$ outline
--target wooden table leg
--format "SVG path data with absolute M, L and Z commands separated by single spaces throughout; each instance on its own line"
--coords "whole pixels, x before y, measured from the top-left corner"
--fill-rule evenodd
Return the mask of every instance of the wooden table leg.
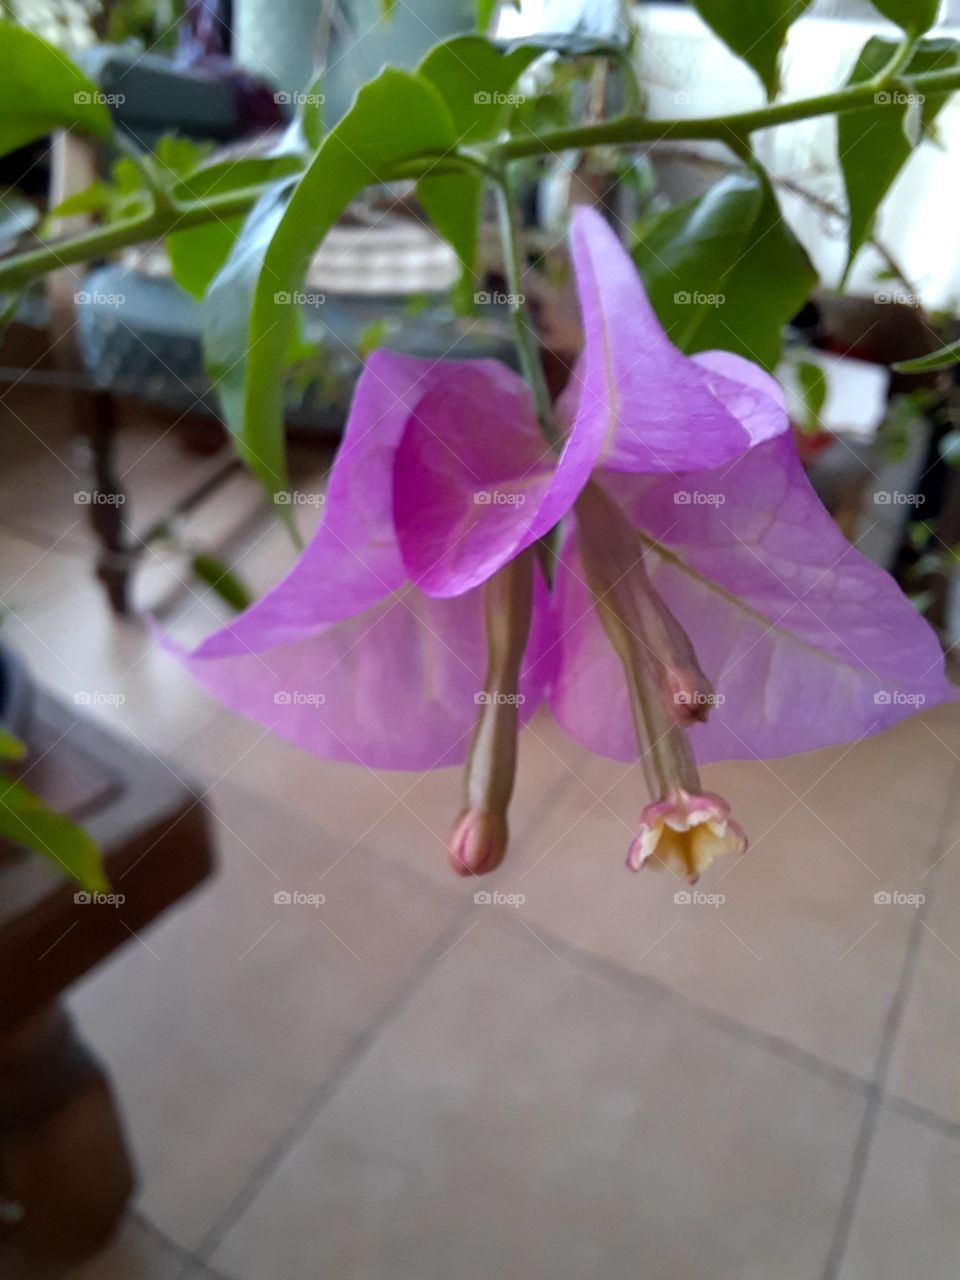
M 17 1229 L 24 1250 L 38 1258 L 68 1264 L 79 1262 L 102 1247 L 117 1225 L 134 1187 L 134 1175 L 110 1085 L 100 1064 L 75 1034 L 69 1015 L 58 1005 L 26 1018 L 0 1042 L 0 1193 L 23 1210 Z

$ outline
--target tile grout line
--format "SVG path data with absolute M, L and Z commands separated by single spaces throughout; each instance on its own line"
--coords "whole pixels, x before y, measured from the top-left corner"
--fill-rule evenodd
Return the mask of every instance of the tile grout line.
M 865 1111 L 853 1151 L 850 1172 L 823 1271 L 821 1280 L 838 1280 L 845 1256 L 882 1108 L 887 1095 L 885 1087 L 903 1016 L 912 987 L 917 964 L 924 925 L 933 897 L 932 892 L 918 907 L 913 921 L 901 970 L 884 1025 L 874 1071 L 867 1090 Z M 951 816 L 945 804 L 931 852 L 930 874 L 935 884 L 938 877 L 939 848 L 944 839 Z M 946 794 L 950 794 L 960 775 L 960 768 L 954 768 Z
M 464 903 L 455 913 L 449 924 L 416 963 L 406 978 L 391 995 L 379 1012 L 370 1019 L 327 1080 L 318 1087 L 291 1122 L 256 1164 L 250 1176 L 192 1253 L 192 1259 L 209 1269 L 209 1260 L 233 1226 L 246 1211 L 297 1140 L 313 1122 L 371 1048 L 383 1030 L 399 1016 L 427 978 L 464 933 L 463 925 L 472 904 Z
M 390 995 L 381 1010 L 370 1019 L 329 1077 L 314 1093 L 301 1109 L 300 1113 L 258 1161 L 246 1182 L 193 1251 L 187 1251 L 192 1261 L 209 1272 L 212 1280 L 229 1280 L 224 1274 L 216 1272 L 209 1261 L 233 1225 L 246 1211 L 298 1138 L 316 1118 L 378 1039 L 380 1033 L 396 1019 L 435 969 L 465 933 L 464 924 L 473 907 L 472 898 L 456 908 L 449 924 L 414 965 L 404 981 Z M 517 838 L 521 841 L 527 839 L 553 802 L 557 787 L 550 787 Z M 437 889 L 435 883 L 414 868 L 406 867 L 407 871 L 426 887 Z M 394 860 L 374 851 L 374 856 L 394 866 Z
M 537 932 L 550 941 L 550 946 L 581 970 L 591 972 L 621 987 L 643 989 L 664 1001 L 670 1001 L 681 1007 L 693 1018 L 721 1028 L 732 1036 L 810 1072 L 831 1080 L 839 1086 L 863 1095 L 870 1089 L 870 1081 L 849 1069 L 830 1062 L 796 1044 L 772 1033 L 763 1031 L 691 998 L 659 978 L 632 969 L 559 936 L 538 923 Z M 503 908 L 502 919 L 513 919 L 512 912 Z

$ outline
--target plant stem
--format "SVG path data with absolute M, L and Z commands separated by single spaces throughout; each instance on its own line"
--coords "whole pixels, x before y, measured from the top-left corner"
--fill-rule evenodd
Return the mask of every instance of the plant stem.
M 538 419 L 546 439 L 553 447 L 559 443 L 560 434 L 554 421 L 551 398 L 543 370 L 539 341 L 535 331 L 526 318 L 523 285 L 523 258 L 518 225 L 505 172 L 493 174 L 496 194 L 503 255 L 504 273 L 507 285 L 509 307 L 522 371 L 531 390 Z
M 747 138 L 756 131 L 826 115 L 870 108 L 880 111 L 888 108 L 875 102 L 876 87 L 871 81 L 817 96 L 719 116 L 651 120 L 638 115 L 513 138 L 467 152 L 431 153 L 400 165 L 385 178 L 416 178 L 423 175 L 487 166 L 499 170 L 511 159 L 607 145 L 631 145 L 666 140 L 716 140 L 726 143 L 742 156 Z M 257 187 L 160 209 L 116 225 L 97 228 L 80 236 L 0 260 L 0 290 L 17 289 L 39 275 L 65 265 L 90 260 L 129 245 L 246 212 L 266 188 Z M 960 89 L 960 68 L 901 77 L 913 91 L 929 94 L 944 94 Z M 910 52 L 905 43 L 883 73 L 888 84 Z
M 821 116 L 868 108 L 886 109 L 874 101 L 875 89 L 872 82 L 865 82 L 824 94 L 726 115 L 653 120 L 632 116 L 623 116 L 597 124 L 578 126 L 507 140 L 491 147 L 492 154 L 499 161 L 602 145 L 628 145 L 665 139 L 736 141 L 754 132 Z M 912 90 L 929 94 L 946 93 L 960 89 L 960 68 L 905 77 Z

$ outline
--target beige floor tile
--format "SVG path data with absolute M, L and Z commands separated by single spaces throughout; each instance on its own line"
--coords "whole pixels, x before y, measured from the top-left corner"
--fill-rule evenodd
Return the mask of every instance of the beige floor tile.
M 913 1276 L 920 1280 L 955 1280 L 960 1264 L 960 1143 L 894 1112 L 881 1115 L 839 1280 L 902 1280 Z
M 745 858 L 711 869 L 696 888 L 701 895 L 723 895 L 724 902 L 682 899 L 687 887 L 664 871 L 630 875 L 622 865 L 644 793 L 639 770 L 596 760 L 584 777 L 593 794 L 591 808 L 580 795 L 562 798 L 533 836 L 529 863 L 518 872 L 514 886 L 525 894 L 524 919 L 636 971 L 651 975 L 699 1002 L 865 1076 L 871 1072 L 915 911 L 909 904 L 875 904 L 875 893 L 918 893 L 937 837 L 937 811 L 921 812 L 866 789 L 857 747 L 803 800 L 763 763 L 743 762 L 712 767 L 704 773 L 705 784 L 727 796 L 754 843 Z M 919 772 L 942 769 L 939 744 L 931 738 L 918 741 L 909 766 Z
M 27 611 L 10 613 L 3 636 L 24 659 L 34 677 L 81 713 L 94 716 L 111 727 L 131 734 L 156 750 L 174 753 L 180 742 L 215 716 L 220 708 L 158 644 L 141 619 L 118 620 L 109 613 L 98 585 L 87 577 L 84 566 L 79 563 L 75 580 L 62 594 Z
M 326 872 L 332 857 L 322 831 L 262 799 L 223 787 L 216 798 L 219 817 L 215 829 L 223 871 L 209 886 L 81 985 L 74 1000 L 82 1029 L 114 1073 L 142 1171 L 142 1209 L 158 1226 L 185 1247 L 194 1247 L 243 1186 L 261 1159 L 328 1078 L 450 920 L 458 899 L 365 851 Z M 324 904 L 275 903 L 276 893 L 325 895 Z
M 848 808 L 869 807 L 879 793 L 887 804 L 920 813 L 943 808 L 952 769 L 960 760 L 960 704 L 950 703 L 936 706 L 904 720 L 884 732 L 865 739 L 852 746 L 848 744 L 769 762 L 769 767 L 788 786 L 813 804 L 817 798 L 844 795 Z
M 65 1272 L 62 1268 L 45 1267 L 23 1257 L 12 1245 L 0 1246 L 0 1272 L 6 1280 L 203 1280 L 206 1273 L 163 1240 L 155 1231 L 135 1218 L 130 1218 L 121 1228 L 115 1238 L 103 1251 L 87 1262 Z
M 944 856 L 928 878 L 932 896 L 921 933 L 913 976 L 892 1059 L 888 1087 L 895 1094 L 937 1113 L 943 1118 L 960 1124 L 960 818 L 952 818 L 942 840 Z
M 643 1275 L 646 1280 L 807 1280 L 818 1273 L 837 1209 L 863 1104 L 859 1095 L 702 1021 L 659 992 L 627 988 L 557 958 L 518 923 L 479 907 L 474 926 L 443 960 L 292 1149 L 214 1254 L 214 1264 L 245 1280 L 283 1275 L 284 1280 L 407 1280 L 523 1275 L 535 1280 Z
M 37 611 L 63 598 L 85 574 L 82 558 L 67 553 L 62 546 L 49 539 L 28 539 L 13 532 L 4 524 L 0 544 L 0 606 L 6 615 L 5 628 L 12 616 L 32 617 Z
M 450 829 L 459 812 L 462 798 L 462 775 L 459 769 L 444 769 L 419 774 L 371 770 L 356 765 L 322 761 L 226 711 L 186 742 L 181 757 L 185 766 L 213 779 L 227 772 L 231 780 L 289 807 L 291 811 L 321 824 L 332 849 L 347 857 L 355 848 L 372 848 L 447 884 L 456 878 L 447 865 L 446 845 Z M 583 766 L 587 755 L 545 716 L 540 716 L 522 733 L 517 785 L 511 811 L 511 828 L 518 842 L 553 790 L 567 784 L 582 792 L 575 775 Z M 515 864 L 513 853 L 503 874 L 510 874 Z

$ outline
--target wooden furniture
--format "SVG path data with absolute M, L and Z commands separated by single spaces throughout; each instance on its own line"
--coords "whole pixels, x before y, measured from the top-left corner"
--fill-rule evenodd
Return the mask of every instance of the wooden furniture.
M 101 1248 L 117 1224 L 133 1189 L 135 1176 L 109 1081 L 103 1066 L 81 1039 L 60 1001 L 73 983 L 202 882 L 213 867 L 204 803 L 192 789 L 154 755 L 81 718 L 81 710 L 38 694 L 23 736 L 29 747 L 24 780 L 49 803 L 82 823 L 100 841 L 115 902 L 94 902 L 36 857 L 0 844 L 0 1198 L 25 1254 L 63 1264 L 76 1263 Z

